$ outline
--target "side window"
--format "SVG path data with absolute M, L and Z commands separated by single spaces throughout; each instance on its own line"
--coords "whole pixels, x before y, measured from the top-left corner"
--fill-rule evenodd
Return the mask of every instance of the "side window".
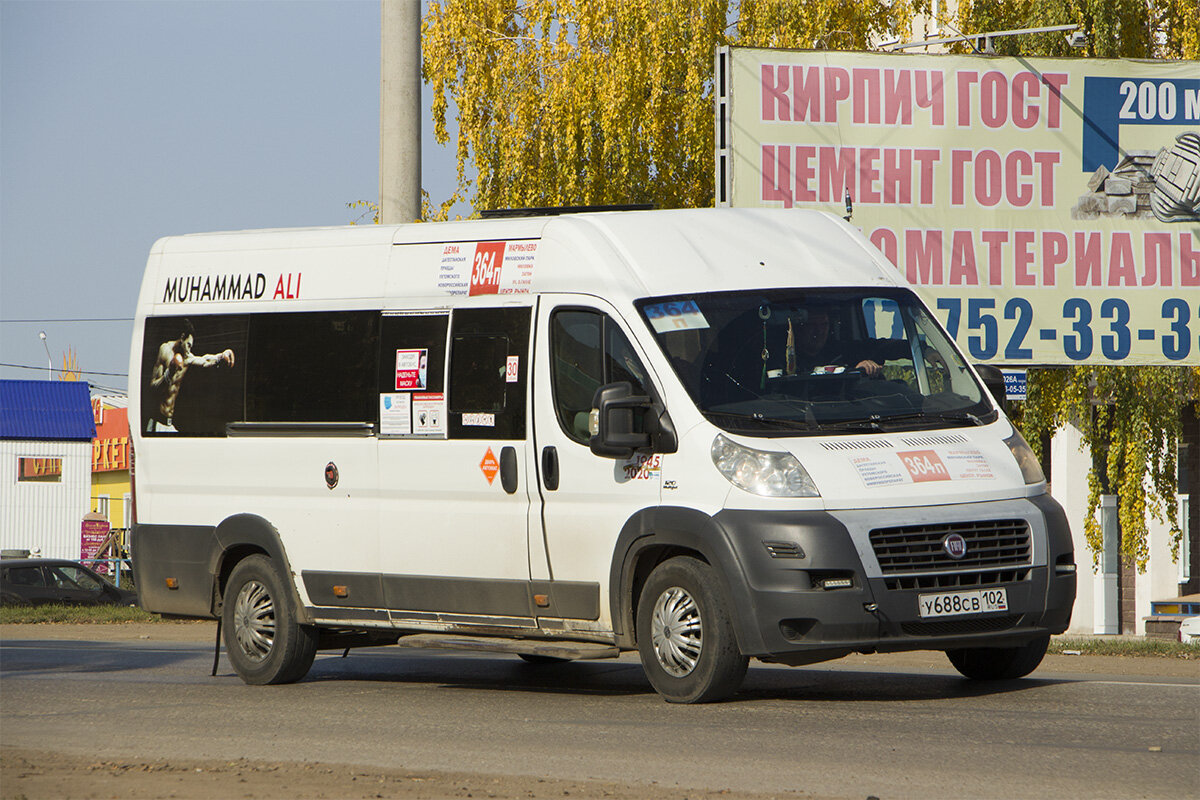
M 278 313 L 147 318 L 143 340 L 141 429 L 148 435 L 193 436 L 224 436 L 228 422 L 370 422 L 376 419 L 379 343 L 379 313 L 367 311 L 337 311 L 313 313 Z
M 562 429 L 572 439 L 585 444 L 589 438 L 589 419 L 593 396 L 599 387 L 608 383 L 626 381 L 631 383 L 635 393 L 645 394 L 647 390 L 645 370 L 624 333 L 612 319 L 599 312 L 577 309 L 564 309 L 552 313 L 550 328 L 551 378 L 556 413 Z
M 378 360 L 378 312 L 327 312 L 313 314 L 295 313 L 255 315 L 250 321 L 246 392 L 246 422 L 372 422 L 376 415 L 376 367 Z
M 247 344 L 247 317 L 243 315 L 205 315 L 190 317 L 154 317 L 146 320 L 143 338 L 141 428 L 146 435 L 193 436 L 224 436 L 226 422 L 245 419 Z
M 448 395 L 450 439 L 524 439 L 526 434 L 526 390 L 529 365 L 528 350 L 531 307 L 455 310 L 451 323 L 451 345 Z
M 86 572 L 76 567 L 63 566 L 53 568 L 52 572 L 57 586 L 63 589 L 79 589 L 87 591 L 99 591 L 103 588 L 98 580 Z
M 12 568 L 6 571 L 6 579 L 14 585 L 32 587 L 43 587 L 46 585 L 44 576 L 40 567 L 23 567 L 19 568 Z
M 386 314 L 382 320 L 378 392 L 379 396 L 380 436 L 446 438 L 445 375 L 449 313 L 424 313 Z

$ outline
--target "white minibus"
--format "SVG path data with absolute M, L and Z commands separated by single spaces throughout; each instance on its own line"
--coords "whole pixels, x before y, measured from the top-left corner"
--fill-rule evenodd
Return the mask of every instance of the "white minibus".
M 1077 585 L 1071 535 L 1034 454 L 935 318 L 889 262 L 850 225 L 828 214 L 798 210 L 706 209 L 545 214 L 461 222 L 198 234 L 163 238 L 150 253 L 137 307 L 130 368 L 137 521 L 131 540 L 135 577 L 144 608 L 167 615 L 218 619 L 231 665 L 248 684 L 287 683 L 305 677 L 318 649 L 387 644 L 507 651 L 535 663 L 638 653 L 650 684 L 669 702 L 703 702 L 729 697 L 742 683 L 750 659 L 797 666 L 859 653 L 939 649 L 969 679 L 1021 678 L 1039 665 L 1050 636 L 1067 628 Z

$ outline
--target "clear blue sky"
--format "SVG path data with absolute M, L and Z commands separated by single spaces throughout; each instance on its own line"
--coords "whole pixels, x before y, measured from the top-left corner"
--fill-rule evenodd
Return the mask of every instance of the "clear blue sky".
M 160 236 L 211 230 L 348 224 L 360 214 L 346 204 L 378 197 L 380 7 L 378 0 L 212 0 L 88 1 L 0 0 L 0 363 L 39 367 L 41 371 L 0 366 L 2 378 L 45 379 L 48 358 L 37 332 L 44 329 L 56 369 L 68 348 L 74 351 L 80 370 L 121 374 L 82 376 L 94 384 L 125 390 L 132 322 L 53 322 L 48 320 L 131 318 L 149 247 Z M 437 203 L 449 196 L 454 182 L 453 153 L 436 146 L 428 119 L 423 134 L 423 184 Z

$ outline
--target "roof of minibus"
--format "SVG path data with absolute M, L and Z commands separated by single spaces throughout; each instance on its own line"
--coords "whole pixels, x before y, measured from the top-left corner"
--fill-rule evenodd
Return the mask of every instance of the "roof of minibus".
M 533 291 L 585 291 L 602 295 L 615 286 L 629 298 L 770 287 L 903 286 L 901 275 L 852 226 L 825 212 L 802 210 L 722 208 L 648 211 L 591 212 L 565 215 L 394 225 L 372 225 L 208 233 L 169 237 L 156 243 L 154 252 L 174 254 L 259 250 L 359 247 L 383 251 L 393 245 L 525 239 L 541 240 Z

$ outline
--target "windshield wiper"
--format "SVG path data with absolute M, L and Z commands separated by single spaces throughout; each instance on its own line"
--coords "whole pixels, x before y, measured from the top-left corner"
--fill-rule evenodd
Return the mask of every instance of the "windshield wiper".
M 902 422 L 916 420 L 922 421 L 966 423 L 976 426 L 981 426 L 985 424 L 984 420 L 969 412 L 936 412 L 918 411 L 913 413 L 888 416 L 880 421 L 886 423 Z
M 748 414 L 709 409 L 705 409 L 703 413 L 707 415 L 717 415 L 739 420 L 744 420 L 796 430 L 812 430 L 821 428 L 820 424 L 804 421 L 783 419 L 772 417 L 768 417 L 760 413 Z
M 836 420 L 821 423 L 817 426 L 823 430 L 858 431 L 880 432 L 883 430 L 881 423 L 886 421 L 880 415 L 874 414 L 867 417 Z

